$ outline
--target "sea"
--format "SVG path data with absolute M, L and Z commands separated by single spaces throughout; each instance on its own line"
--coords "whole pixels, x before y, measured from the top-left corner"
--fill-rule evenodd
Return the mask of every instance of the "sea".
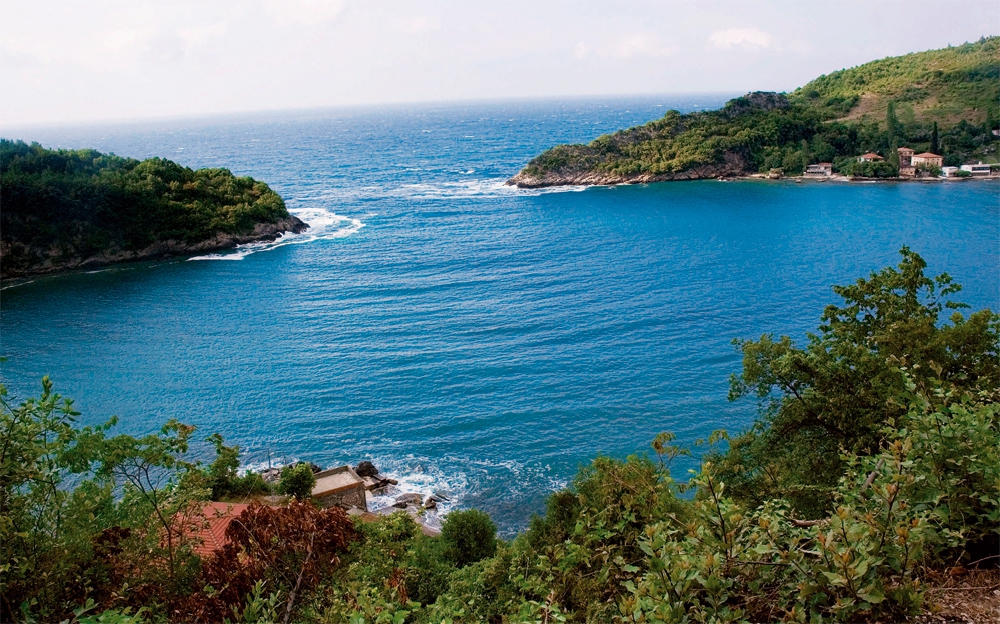
M 4 284 L 0 299 L 0 373 L 13 402 L 37 395 L 47 374 L 58 392 L 74 399 L 81 425 L 119 417 L 118 432 L 147 435 L 172 418 L 199 427 L 193 457 L 212 459 L 203 437 L 216 431 L 239 446 L 247 470 L 306 459 L 325 467 L 368 460 L 401 483 L 395 492 L 439 493 L 448 499 L 430 523 L 454 508 L 476 507 L 489 512 L 506 536 L 523 528 L 551 492 L 571 484 L 579 469 L 599 454 L 620 458 L 649 452 L 654 435 L 670 430 L 695 452 L 671 466 L 683 482 L 706 446 L 692 446 L 718 428 L 737 432 L 751 424 L 759 407 L 753 398 L 729 402 L 726 390 L 742 363 L 732 340 L 787 334 L 803 345 L 827 305 L 840 301 L 831 289 L 898 262 L 904 244 L 924 256 L 931 274 L 946 272 L 965 287 L 957 298 L 974 308 L 1000 310 L 1000 183 L 871 183 L 711 180 L 627 186 L 522 190 L 503 184 L 534 156 L 555 144 L 589 141 L 602 134 L 656 119 L 669 110 L 716 109 L 728 94 L 682 96 L 408 105 L 304 111 L 110 125 L 9 130 L 3 136 L 61 148 L 91 148 L 137 158 L 161 156 L 193 168 L 220 167 L 267 182 L 311 228 L 305 233 L 217 254 L 123 265 Z M 372 507 L 392 504 L 384 495 Z

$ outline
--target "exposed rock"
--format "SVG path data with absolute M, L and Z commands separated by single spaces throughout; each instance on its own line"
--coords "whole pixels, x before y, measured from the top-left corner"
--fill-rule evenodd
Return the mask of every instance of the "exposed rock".
M 356 474 L 361 477 L 373 477 L 378 476 L 379 472 L 372 462 L 366 460 L 360 462 L 355 469 Z
M 424 503 L 424 507 L 429 510 L 433 510 L 437 508 L 437 500 L 433 497 L 428 497 Z
M 261 471 L 260 474 L 261 477 L 265 483 L 277 483 L 280 479 L 280 469 L 275 467 L 271 467 Z
M 390 478 L 386 478 L 382 480 L 382 483 L 390 485 L 398 485 L 398 481 L 394 479 Z
M 585 169 L 576 171 L 562 172 L 548 171 L 540 176 L 528 174 L 522 171 L 505 183 L 511 185 L 521 188 L 537 188 L 568 185 L 573 186 L 608 185 L 649 183 L 665 181 L 678 181 L 742 176 L 751 172 L 751 164 L 744 154 L 733 151 L 726 151 L 722 162 L 695 166 L 682 171 L 655 174 L 649 173 L 621 174 Z
M 433 492 L 433 496 L 438 502 L 445 501 L 449 501 L 451 500 L 450 496 L 440 490 L 436 490 Z
M 31 248 L 20 243 L 0 242 L 0 258 L 7 258 L 12 255 L 22 259 L 31 257 L 36 259 L 13 267 L 10 262 L 4 262 L 3 279 L 29 275 L 53 273 L 70 270 L 94 268 L 112 264 L 151 260 L 158 260 L 178 256 L 199 254 L 227 250 L 242 244 L 274 241 L 286 232 L 301 233 L 310 227 L 295 216 L 290 216 L 275 223 L 258 223 L 251 232 L 244 234 L 229 234 L 220 232 L 210 239 L 190 244 L 173 240 L 158 241 L 143 249 L 135 251 L 113 248 L 96 255 L 83 258 L 75 255 L 73 250 Z
M 399 503 L 408 504 L 413 503 L 418 505 L 422 503 L 423 499 L 422 495 L 418 493 L 405 493 L 400 495 L 395 498 L 397 504 Z
M 759 111 L 764 112 L 777 109 L 788 109 L 790 105 L 787 97 L 783 94 L 772 92 L 763 92 L 759 91 L 748 93 L 747 95 L 730 100 L 722 110 L 727 117 L 731 118 Z
M 323 470 L 320 466 L 314 463 L 310 462 L 301 462 L 303 463 L 307 463 L 314 474 L 317 474 Z

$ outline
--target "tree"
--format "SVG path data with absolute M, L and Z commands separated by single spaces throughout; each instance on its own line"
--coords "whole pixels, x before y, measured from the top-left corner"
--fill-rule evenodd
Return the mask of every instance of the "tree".
M 905 413 L 906 405 L 897 399 L 904 389 L 900 370 L 906 370 L 921 389 L 934 377 L 959 390 L 995 392 L 1000 385 L 1000 317 L 985 309 L 965 317 L 956 310 L 967 306 L 949 300 L 961 288 L 945 273 L 932 279 L 924 274 L 925 260 L 904 246 L 898 269 L 888 268 L 850 285 L 833 287 L 845 304 L 825 308 L 818 334 L 808 334 L 806 347 L 800 348 L 787 336 L 764 335 L 758 341 L 740 340 L 734 341 L 743 357 L 743 372 L 731 379 L 730 401 L 753 395 L 759 402 L 762 416 L 754 427 L 732 440 L 728 455 L 720 459 L 726 480 L 736 495 L 754 503 L 779 494 L 786 495 L 805 513 L 820 514 L 829 502 L 826 496 L 842 473 L 841 452 L 869 453 L 877 451 L 882 441 L 881 427 Z M 942 317 L 950 310 L 949 323 Z
M 283 494 L 290 495 L 299 500 L 305 500 L 309 498 L 316 481 L 315 475 L 308 463 L 299 463 L 291 466 L 286 466 L 282 469 L 279 484 L 279 492 Z
M 937 121 L 933 122 L 929 151 L 935 154 L 939 154 L 940 145 L 939 144 L 938 126 Z
M 488 515 L 481 511 L 474 509 L 459 511 L 449 513 L 442 526 L 441 538 L 446 544 L 445 555 L 458 566 L 463 567 L 494 555 L 496 551 L 496 527 Z
M 898 138 L 899 126 L 899 122 L 895 110 L 895 102 L 890 100 L 887 105 L 886 116 L 886 122 L 888 138 L 890 145 Z

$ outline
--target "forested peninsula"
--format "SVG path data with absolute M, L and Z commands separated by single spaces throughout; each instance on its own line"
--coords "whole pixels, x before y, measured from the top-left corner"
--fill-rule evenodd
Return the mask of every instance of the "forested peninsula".
M 126 262 L 221 250 L 250 242 L 274 240 L 285 232 L 301 232 L 309 226 L 288 212 L 281 197 L 262 182 L 249 177 L 236 177 L 228 169 L 216 168 L 193 170 L 159 157 L 141 161 L 91 150 L 49 150 L 37 144 L 1 139 L 0 144 L 0 272 L 2 279 Z
M 943 166 L 958 166 L 974 160 L 997 161 L 997 127 L 1000 98 L 1000 36 L 952 47 L 888 58 L 824 75 L 789 94 L 756 92 L 731 100 L 720 110 L 682 114 L 674 109 L 646 124 L 599 137 L 587 145 L 559 145 L 532 159 L 508 184 L 527 188 L 566 185 L 598 185 L 745 176 L 758 173 L 801 174 L 809 163 L 831 163 L 833 171 L 849 176 L 894 177 L 899 173 L 898 148 L 904 146 L 943 155 Z M 876 154 L 880 158 L 861 162 L 861 155 Z

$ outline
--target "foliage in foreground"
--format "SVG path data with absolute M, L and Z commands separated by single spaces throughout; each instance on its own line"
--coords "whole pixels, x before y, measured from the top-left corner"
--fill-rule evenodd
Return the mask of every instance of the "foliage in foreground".
M 184 458 L 194 429 L 170 422 L 159 434 L 138 438 L 108 435 L 111 426 L 76 428 L 71 404 L 57 397 L 46 379 L 42 396 L 13 407 L 4 402 L 0 451 L 3 545 L 0 571 L 2 620 L 47 621 L 70 617 L 82 622 L 194 621 L 273 622 L 692 622 L 897 620 L 925 608 L 928 572 L 958 566 L 997 565 L 1000 548 L 1000 404 L 997 400 L 998 317 L 986 311 L 940 319 L 957 287 L 945 276 L 925 278 L 923 259 L 903 248 L 901 265 L 836 289 L 846 304 L 827 308 L 820 331 L 803 350 L 782 339 L 742 343 L 744 373 L 734 381 L 734 398 L 749 393 L 763 399 L 761 419 L 723 450 L 707 453 L 685 482 L 674 479 L 671 460 L 687 452 L 666 432 L 652 441 L 653 456 L 599 457 L 579 472 L 571 487 L 551 495 L 545 515 L 533 518 L 529 529 L 510 542 L 497 541 L 489 516 L 474 510 L 451 513 L 439 538 L 426 537 L 404 512 L 367 522 L 299 501 L 278 509 L 255 504 L 228 527 L 229 546 L 203 561 L 193 554 L 189 530 L 199 524 L 197 501 L 235 487 L 234 450 L 212 435 L 218 458 L 207 468 Z M 707 441 L 713 445 L 729 438 L 721 431 Z M 821 468 L 833 478 L 816 478 Z

